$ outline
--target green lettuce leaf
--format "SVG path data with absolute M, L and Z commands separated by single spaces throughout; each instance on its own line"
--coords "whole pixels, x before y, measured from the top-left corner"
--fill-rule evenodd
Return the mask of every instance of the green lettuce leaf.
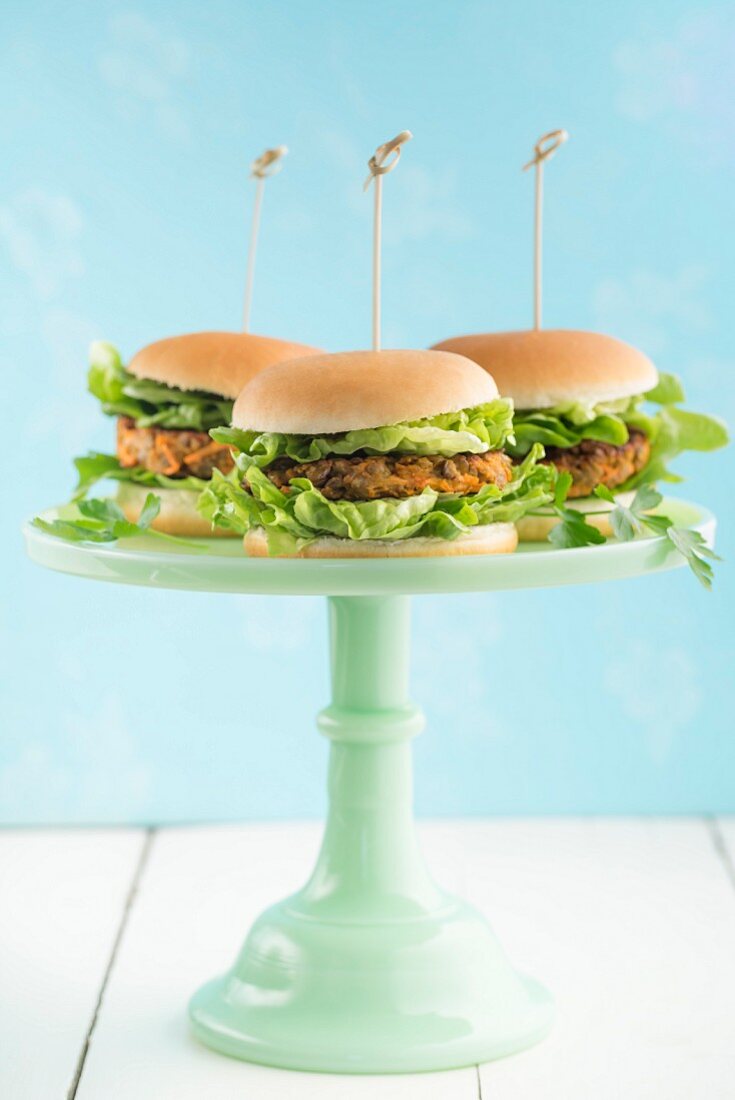
M 611 414 L 602 414 L 581 425 L 576 425 L 551 410 L 540 410 L 535 412 L 516 412 L 514 423 L 515 444 L 508 447 L 510 453 L 518 456 L 526 453 L 534 443 L 564 448 L 577 446 L 584 439 L 591 439 L 609 443 L 618 446 L 628 441 L 628 429 L 625 419 Z
M 206 484 L 197 502 L 197 510 L 212 525 L 243 534 L 253 526 L 259 526 L 260 506 L 253 496 L 242 489 L 239 475 L 236 469 L 226 475 L 216 468 L 212 472 L 212 478 Z
M 686 399 L 682 383 L 678 377 L 669 373 L 659 373 L 657 385 L 645 393 L 645 399 L 649 402 L 663 406 L 683 403 Z
M 88 375 L 88 389 L 101 402 L 103 410 L 107 415 L 132 417 L 141 428 L 156 425 L 165 428 L 186 429 L 204 431 L 230 422 L 233 402 L 203 391 L 194 390 L 186 391 L 149 380 L 136 378 L 126 370 L 116 348 L 107 342 L 97 341 L 90 346 L 90 363 Z
M 91 452 L 86 455 L 75 459 L 74 464 L 77 470 L 78 481 L 71 500 L 76 501 L 83 499 L 94 485 L 101 480 L 108 479 L 119 481 L 128 481 L 153 488 L 189 489 L 200 493 L 209 482 L 193 476 L 176 479 L 152 472 L 141 466 L 131 467 L 121 467 L 117 456 L 96 452 Z
M 479 524 L 514 521 L 551 500 L 550 484 L 552 475 L 548 468 L 537 464 L 542 450 L 536 446 L 515 470 L 513 479 L 503 490 L 490 484 L 473 496 L 440 494 L 429 488 L 415 496 L 398 500 L 391 499 L 357 502 L 328 500 L 306 477 L 292 480 L 289 491 L 284 492 L 275 486 L 255 462 L 242 453 L 238 458 L 239 470 L 225 476 L 217 471 L 199 499 L 199 512 L 214 524 L 242 533 L 253 527 L 264 527 L 272 554 L 300 548 L 319 537 L 327 535 L 356 540 L 374 539 L 401 540 L 421 535 L 453 539 Z M 244 476 L 250 488 L 250 494 L 238 483 Z
M 510 453 L 518 456 L 526 453 L 534 443 L 564 448 L 576 446 L 586 438 L 619 446 L 628 441 L 628 418 L 635 410 L 641 399 L 635 397 L 595 404 L 576 402 L 540 410 L 516 410 L 514 418 L 515 443 L 507 448 Z
M 639 398 L 624 397 L 620 399 L 610 400 L 602 402 L 586 402 L 580 401 L 570 402 L 555 407 L 552 411 L 570 424 L 577 426 L 583 426 L 589 424 L 602 417 L 609 417 L 625 420 L 626 414 Z
M 729 442 L 729 433 L 726 424 L 718 418 L 685 410 L 673 405 L 668 405 L 661 408 L 655 417 L 647 419 L 647 433 L 652 446 L 649 461 L 643 470 L 631 478 L 616 491 L 621 492 L 659 481 L 679 482 L 683 479 L 669 469 L 669 463 L 684 451 L 690 450 L 707 452 L 721 448 Z
M 209 433 L 218 442 L 234 445 L 259 467 L 264 468 L 280 457 L 287 457 L 298 463 L 315 461 L 330 455 L 405 453 L 421 455 L 439 454 L 449 457 L 459 453 L 480 453 L 501 448 L 513 434 L 513 404 L 505 399 L 497 399 L 482 405 L 433 417 L 377 428 L 355 430 L 337 435 L 312 436 L 290 435 L 270 432 L 262 433 L 231 428 L 217 428 Z
M 727 426 L 718 418 L 678 408 L 686 397 L 680 380 L 674 375 L 661 373 L 655 387 L 647 393 L 618 401 L 589 405 L 580 403 L 539 410 L 517 411 L 514 420 L 515 444 L 508 445 L 507 450 L 515 456 L 524 455 L 535 442 L 548 447 L 574 447 L 587 438 L 619 446 L 627 442 L 630 428 L 637 428 L 645 432 L 651 444 L 651 454 L 647 466 L 616 491 L 622 492 L 661 480 L 676 481 L 682 480 L 668 468 L 668 464 L 679 454 L 687 450 L 712 451 L 729 443 Z M 648 414 L 640 406 L 646 403 L 659 406 L 657 411 Z

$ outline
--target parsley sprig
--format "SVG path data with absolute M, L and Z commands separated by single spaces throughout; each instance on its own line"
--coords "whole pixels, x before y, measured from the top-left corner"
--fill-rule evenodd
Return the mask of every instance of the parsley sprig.
M 605 514 L 608 518 L 615 537 L 622 541 L 628 541 L 648 531 L 657 536 L 664 536 L 684 558 L 697 579 L 706 589 L 711 589 L 714 575 L 710 560 L 722 560 L 708 545 L 700 532 L 675 525 L 671 518 L 651 511 L 660 505 L 663 496 L 652 486 L 645 483 L 639 488 L 629 506 L 622 505 L 606 486 L 597 486 L 594 496 L 614 506 L 613 511 L 583 512 L 570 508 L 565 502 L 573 479 L 567 471 L 556 477 L 552 507 L 559 520 L 549 533 L 549 541 L 558 548 L 578 547 L 605 543 L 605 537 L 588 519 L 589 515 Z
M 602 543 L 606 541 L 604 534 L 595 527 L 587 522 L 585 514 L 568 506 L 566 500 L 573 479 L 571 473 L 564 471 L 555 478 L 553 509 L 561 521 L 550 530 L 549 541 L 558 548 L 570 548 Z
M 59 518 L 49 521 L 36 516 L 31 523 L 46 533 L 70 542 L 112 543 L 120 539 L 146 534 L 195 549 L 201 549 L 199 544 L 151 528 L 151 524 L 160 511 L 161 501 L 155 494 L 149 493 L 146 498 L 137 523 L 128 520 L 117 503 L 108 499 L 92 499 L 79 501 L 75 506 L 77 514 L 72 520 Z
M 675 525 L 669 517 L 659 514 L 651 514 L 652 510 L 658 507 L 663 499 L 661 493 L 651 485 L 642 485 L 637 491 L 629 507 L 618 502 L 608 488 L 598 485 L 594 495 L 616 505 L 610 515 L 610 523 L 616 537 L 625 542 L 648 530 L 659 536 L 665 536 L 685 559 L 694 574 L 706 589 L 711 589 L 713 580 L 713 569 L 708 560 L 722 560 L 709 546 L 699 532 Z

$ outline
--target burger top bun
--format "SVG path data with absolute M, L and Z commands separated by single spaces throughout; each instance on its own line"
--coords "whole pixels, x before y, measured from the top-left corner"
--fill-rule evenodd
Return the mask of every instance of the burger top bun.
M 384 426 L 474 406 L 496 398 L 498 390 L 491 376 L 464 356 L 444 351 L 387 350 L 323 354 L 285 361 L 268 368 L 247 384 L 234 405 L 233 425 L 245 429 L 309 435 L 334 433 Z
M 201 390 L 233 400 L 248 381 L 264 368 L 283 359 L 293 359 L 301 355 L 313 355 L 318 349 L 278 339 L 246 333 L 228 332 L 199 332 L 159 340 L 143 348 L 132 358 L 127 369 L 136 377 L 149 379 L 185 390 Z
M 449 351 L 466 356 L 491 373 L 502 395 L 511 398 L 518 410 L 548 408 L 574 401 L 597 403 L 643 393 L 655 386 L 658 378 L 656 368 L 647 356 L 632 346 L 612 337 L 590 332 L 570 330 L 529 330 L 523 331 L 460 336 L 435 345 L 436 350 Z

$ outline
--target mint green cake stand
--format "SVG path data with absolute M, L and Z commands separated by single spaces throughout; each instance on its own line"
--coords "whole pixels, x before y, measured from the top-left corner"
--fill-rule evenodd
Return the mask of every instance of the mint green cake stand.
M 166 547 L 149 536 L 109 546 L 66 544 L 27 526 L 24 533 L 30 557 L 43 566 L 78 576 L 121 583 L 233 593 L 322 594 L 329 598 L 332 700 L 318 717 L 319 730 L 330 740 L 329 812 L 320 856 L 305 886 L 258 917 L 232 969 L 197 991 L 189 1008 L 193 1031 L 209 1047 L 238 1058 L 284 1068 L 343 1073 L 395 1073 L 449 1069 L 499 1058 L 539 1042 L 552 1026 L 552 998 L 538 982 L 515 971 L 481 913 L 433 883 L 418 848 L 412 813 L 411 739 L 423 729 L 423 716 L 408 700 L 409 594 L 484 591 L 604 581 L 674 568 L 682 562 L 661 537 L 558 552 L 546 544 L 530 544 L 509 556 L 400 560 L 247 560 L 238 540 L 202 540 L 206 552 Z M 664 507 L 676 522 L 696 527 L 712 542 L 715 519 L 698 506 L 671 500 Z

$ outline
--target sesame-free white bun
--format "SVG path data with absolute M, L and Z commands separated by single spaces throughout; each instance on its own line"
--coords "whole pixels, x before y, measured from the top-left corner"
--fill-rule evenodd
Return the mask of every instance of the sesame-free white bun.
M 156 381 L 185 390 L 202 390 L 234 400 L 247 382 L 265 368 L 284 359 L 294 359 L 301 355 L 313 355 L 318 349 L 286 341 L 248 333 L 228 332 L 198 332 L 159 340 L 141 349 L 131 360 L 126 368 L 137 377 Z
M 434 348 L 466 356 L 491 373 L 501 394 L 512 399 L 516 408 L 522 410 L 548 408 L 571 401 L 598 403 L 643 393 L 655 386 L 658 379 L 656 368 L 649 358 L 636 348 L 613 337 L 586 331 L 549 329 L 458 336 L 438 343 Z
M 520 542 L 546 541 L 550 532 L 560 521 L 556 516 L 538 516 L 528 515 L 515 522 Z M 615 505 L 594 496 L 571 499 L 566 502 L 567 507 L 582 512 L 611 512 Z M 598 529 L 608 538 L 614 534 L 608 518 L 604 513 L 588 516 L 587 522 Z M 634 490 L 616 495 L 616 502 L 628 507 L 635 495 Z
M 518 535 L 513 523 L 498 523 L 477 527 L 453 540 L 442 539 L 437 537 L 417 537 L 401 540 L 356 540 L 327 536 L 319 538 L 294 555 L 282 555 L 303 558 L 379 558 L 388 559 L 422 557 L 475 555 L 514 552 L 518 543 Z M 244 547 L 247 555 L 253 557 L 269 557 L 266 534 L 262 528 L 254 528 L 244 536 Z
M 123 482 L 118 485 L 117 502 L 128 520 L 138 522 L 145 500 L 149 493 L 153 493 L 160 498 L 161 504 L 159 513 L 151 525 L 152 529 L 169 534 L 185 537 L 237 537 L 235 532 L 219 527 L 214 528 L 196 511 L 196 504 L 199 494 L 196 490 L 174 489 L 142 486 L 129 482 Z
M 336 433 L 359 429 L 379 427 L 462 409 L 490 401 L 498 395 L 498 389 L 490 375 L 475 363 L 460 355 L 442 351 L 386 350 L 314 355 L 280 362 L 261 372 L 247 384 L 235 403 L 233 414 L 233 426 L 246 429 L 308 435 Z

